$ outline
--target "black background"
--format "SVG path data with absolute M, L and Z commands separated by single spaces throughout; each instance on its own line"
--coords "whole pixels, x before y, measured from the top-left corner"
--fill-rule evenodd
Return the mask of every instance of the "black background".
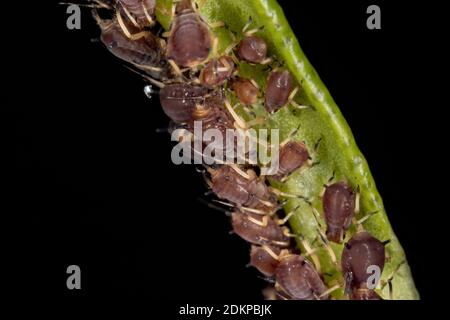
M 10 231 L 6 245 L 15 254 L 4 262 L 20 273 L 15 284 L 22 292 L 37 296 L 98 298 L 105 297 L 150 297 L 157 301 L 171 299 L 178 301 L 244 301 L 262 298 L 260 292 L 265 285 L 254 269 L 244 267 L 248 261 L 248 246 L 235 236 L 230 236 L 228 218 L 198 202 L 205 190 L 201 176 L 190 166 L 174 166 L 170 159 L 171 144 L 167 134 L 156 133 L 156 128 L 165 128 L 168 122 L 156 100 L 147 100 L 142 91 L 144 81 L 128 70 L 99 43 L 91 40 L 97 38 L 99 33 L 87 10 L 83 10 L 82 29 L 70 31 L 66 27 L 65 7 L 48 3 L 20 8 L 20 24 L 10 24 L 10 49 L 3 68 L 8 72 L 5 101 L 1 116 L 4 167 L 1 183 L 8 189 L 0 195 L 5 228 Z M 301 45 L 340 107 L 369 163 L 393 226 L 406 251 L 418 289 L 423 299 L 430 301 L 440 297 L 436 277 L 429 274 L 431 265 L 436 263 L 439 210 L 434 208 L 436 187 L 429 182 L 430 169 L 441 164 L 439 149 L 430 144 L 441 136 L 437 133 L 429 134 L 429 127 L 441 128 L 431 122 L 431 109 L 442 109 L 431 101 L 440 91 L 428 89 L 433 71 L 427 53 L 437 60 L 439 23 L 437 5 L 418 6 L 400 1 L 395 5 L 382 1 L 280 1 Z M 72 264 L 80 265 L 82 272 L 82 291 L 69 291 L 66 287 L 66 267 Z M 366 29 L 366 7 L 377 3 L 382 9 L 382 30 Z

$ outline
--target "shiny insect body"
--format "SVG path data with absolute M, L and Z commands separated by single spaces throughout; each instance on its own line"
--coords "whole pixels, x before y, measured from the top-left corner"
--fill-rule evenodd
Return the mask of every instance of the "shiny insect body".
M 232 87 L 236 95 L 240 102 L 244 105 L 251 105 L 256 103 L 258 99 L 259 92 L 259 88 L 251 81 L 247 79 L 241 78 L 234 80 L 232 84 Z
M 224 165 L 216 169 L 209 169 L 211 177 L 211 187 L 213 192 L 221 199 L 227 200 L 236 205 L 251 208 L 259 209 L 270 213 L 277 205 L 277 200 L 275 195 L 270 190 L 263 179 L 258 177 L 252 170 L 248 170 L 244 177 L 230 166 Z
M 261 245 L 269 245 L 281 247 L 288 247 L 290 243 L 290 239 L 287 233 L 287 229 L 279 225 L 275 220 L 268 216 L 260 216 L 262 215 L 246 212 L 237 211 L 232 213 L 232 226 L 235 233 L 248 242 Z
M 309 158 L 309 154 L 307 149 L 304 143 L 297 141 L 290 141 L 283 145 L 282 145 L 279 151 L 279 168 L 277 173 L 272 177 L 275 179 L 280 180 L 286 177 L 299 168 L 306 164 Z
M 292 92 L 294 88 L 294 80 L 292 76 L 289 71 L 274 70 L 270 74 L 268 78 L 266 86 L 265 101 L 265 107 L 268 112 L 274 112 L 278 110 L 287 104 L 290 98 Z
M 213 87 L 223 85 L 226 81 L 230 79 L 233 74 L 235 70 L 235 65 L 231 57 L 227 56 L 222 56 L 218 58 L 210 60 L 202 70 L 199 79 L 202 84 L 209 87 Z
M 237 50 L 237 54 L 239 58 L 246 61 L 251 63 L 260 64 L 265 62 L 267 57 L 267 45 L 265 41 L 261 38 L 256 36 L 247 36 L 242 39 L 239 44 Z
M 356 201 L 356 196 L 351 187 L 345 182 L 341 181 L 330 185 L 326 187 L 323 197 L 323 206 L 325 221 L 327 225 L 327 229 L 326 233 L 328 240 L 338 243 L 341 243 L 345 235 L 346 230 L 349 228 L 355 213 Z
M 190 0 L 183 0 L 176 6 L 176 15 L 172 23 L 167 45 L 167 57 L 172 60 L 177 66 L 191 68 L 196 66 L 203 62 L 207 59 L 211 49 L 211 37 L 208 26 L 201 18 L 198 13 L 194 11 Z
M 345 245 L 343 250 L 341 263 L 345 281 L 346 281 L 346 293 L 349 294 L 351 299 L 360 300 L 374 299 L 378 300 L 382 298 L 372 289 L 368 287 L 368 279 L 371 275 L 369 267 L 374 266 L 378 267 L 381 275 L 383 270 L 386 258 L 385 253 L 385 247 L 384 243 L 374 237 L 369 232 L 363 231 L 355 234 Z
M 282 259 L 277 267 L 275 272 L 276 286 L 282 291 L 289 295 L 292 300 L 326 300 L 329 296 L 327 292 L 328 289 L 318 273 L 310 263 L 300 255 L 288 255 Z
M 155 14 L 156 0 L 116 0 L 116 6 L 117 10 L 121 11 L 121 15 L 123 16 L 129 21 L 136 27 L 141 28 L 148 27 L 152 27 L 155 23 Z

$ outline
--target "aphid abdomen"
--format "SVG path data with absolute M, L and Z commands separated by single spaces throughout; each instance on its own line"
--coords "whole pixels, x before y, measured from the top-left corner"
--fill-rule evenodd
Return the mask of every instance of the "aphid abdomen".
M 290 239 L 284 233 L 282 228 L 271 218 L 267 216 L 264 217 L 257 214 L 238 212 L 234 212 L 232 215 L 232 226 L 235 233 L 248 242 L 261 245 L 275 245 L 279 247 L 287 247 L 290 243 Z M 266 220 L 266 225 L 261 225 L 265 222 Z
M 267 46 L 266 42 L 262 39 L 256 36 L 251 36 L 243 38 L 240 43 L 237 52 L 240 59 L 245 60 L 251 63 L 262 63 L 266 59 L 267 53 Z
M 245 79 L 239 79 L 235 81 L 233 81 L 232 87 L 236 94 L 240 102 L 245 105 L 251 105 L 256 103 L 258 98 L 259 93 L 259 89 L 249 80 Z
M 275 273 L 275 271 L 280 261 L 273 256 L 278 256 L 282 250 L 280 248 L 273 246 L 266 246 L 262 247 L 260 246 L 252 245 L 250 255 L 250 265 L 254 267 L 263 274 L 268 277 L 272 277 Z
M 342 268 L 346 282 L 346 287 L 347 291 L 352 291 L 356 289 L 362 289 L 366 288 L 367 280 L 371 274 L 368 270 L 369 266 L 379 266 L 381 273 L 383 269 L 385 261 L 385 248 L 383 243 L 365 231 L 356 233 L 345 245 L 342 255 L 341 262 Z
M 355 195 L 351 187 L 344 182 L 338 182 L 326 187 L 326 189 L 323 198 L 323 207 L 325 219 L 327 226 L 327 238 L 331 241 L 338 243 L 342 242 L 345 231 L 348 229 L 355 212 Z
M 150 75 L 155 78 L 160 79 L 166 78 L 170 76 L 170 72 L 166 62 L 163 58 L 163 51 L 155 37 L 151 34 L 136 40 L 132 40 L 126 37 L 116 22 L 111 22 L 107 27 L 103 28 L 100 39 L 112 54 L 121 59 L 136 66 Z
M 317 272 L 311 264 L 299 255 L 290 255 L 283 258 L 276 269 L 276 281 L 279 287 L 294 300 L 324 300 L 328 299 L 328 295 L 322 296 L 328 288 L 325 285 Z
M 274 112 L 287 103 L 290 95 L 293 89 L 293 78 L 289 71 L 285 70 L 283 71 L 274 71 L 269 75 L 268 80 L 266 86 L 265 107 L 268 112 Z
M 211 38 L 208 27 L 193 10 L 188 9 L 180 12 L 176 17 L 173 23 L 167 46 L 167 54 L 168 58 L 173 60 L 178 66 L 187 67 L 193 67 L 204 61 L 208 57 L 211 47 Z
M 197 104 L 202 104 L 208 91 L 205 87 L 185 84 L 173 84 L 164 86 L 160 92 L 160 102 L 164 112 L 173 121 L 177 123 L 184 123 L 192 120 L 192 116 Z
M 231 57 L 223 56 L 218 59 L 212 59 L 202 70 L 199 78 L 202 84 L 210 87 L 219 86 L 225 83 L 232 75 L 234 71 L 235 67 L 234 63 Z
M 279 152 L 279 168 L 278 173 L 273 177 L 276 179 L 281 179 L 289 175 L 296 170 L 302 166 L 308 161 L 309 155 L 308 151 L 305 144 L 297 141 L 289 141 L 286 145 L 282 146 Z
M 138 24 L 142 27 L 148 27 L 152 26 L 154 22 L 153 22 L 156 4 L 156 0 L 118 0 L 122 7 L 126 9 L 135 19 Z

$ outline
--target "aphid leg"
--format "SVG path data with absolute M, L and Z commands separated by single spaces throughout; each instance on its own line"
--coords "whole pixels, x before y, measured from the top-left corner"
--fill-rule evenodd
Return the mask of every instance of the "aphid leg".
M 253 20 L 251 16 L 249 16 L 249 18 L 247 22 L 244 26 L 241 31 L 244 35 L 245 33 L 249 28 L 250 26 L 253 22 Z
M 132 34 L 128 29 L 123 20 L 122 16 L 118 10 L 116 10 L 116 18 L 119 25 L 126 37 L 127 37 L 132 40 L 137 40 L 141 38 L 146 36 L 148 34 L 146 31 L 142 31 L 135 34 Z
M 380 211 L 375 211 L 371 212 L 367 214 L 358 220 L 354 221 L 354 224 L 357 225 L 362 225 L 363 223 L 374 215 L 378 213 Z
M 149 76 L 135 70 L 127 66 L 124 67 L 131 71 L 139 75 L 145 79 L 146 80 L 147 80 L 152 84 L 156 86 L 161 89 L 165 87 L 165 85 L 164 83 L 153 78 Z
M 174 72 L 177 76 L 182 76 L 182 72 L 178 65 L 176 64 L 174 60 L 170 59 L 167 60 L 170 65 L 172 68 Z
M 288 213 L 286 215 L 283 219 L 278 219 L 277 222 L 279 225 L 284 225 L 295 213 L 299 208 L 301 206 L 298 206 L 296 207 Z
M 328 240 L 325 234 L 319 229 L 317 229 L 318 233 L 323 245 L 333 264 L 336 266 L 337 270 L 341 270 L 340 266 L 337 261 L 337 258 L 333 250 L 330 245 Z
M 259 226 L 263 227 L 267 227 L 269 219 L 270 218 L 266 215 L 262 217 L 262 220 L 259 220 L 254 218 L 250 216 L 247 217 L 247 221 L 248 220 L 253 223 Z
M 309 243 L 302 235 L 295 235 L 300 241 L 302 245 L 306 252 L 306 254 L 310 256 L 315 266 L 316 270 L 320 275 L 321 272 L 321 266 L 320 261 L 318 257 L 314 252 Z
M 154 19 L 151 16 L 148 11 L 148 9 L 145 5 L 144 1 L 143 0 L 142 5 L 143 11 L 146 18 L 149 23 L 150 26 L 153 26 L 155 23 Z
M 302 195 L 293 194 L 284 192 L 280 190 L 273 187 L 269 187 L 270 190 L 275 194 L 280 197 L 293 198 L 304 200 L 306 203 L 310 204 L 310 200 L 306 197 Z
M 320 298 L 327 296 L 333 292 L 341 288 L 342 286 L 339 284 L 337 284 L 333 286 L 321 294 L 319 297 Z

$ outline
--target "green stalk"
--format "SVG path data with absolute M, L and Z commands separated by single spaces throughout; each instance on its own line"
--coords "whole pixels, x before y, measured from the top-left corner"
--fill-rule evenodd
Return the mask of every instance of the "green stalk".
M 302 235 L 310 244 L 314 243 L 314 247 L 320 246 L 318 239 L 318 224 L 313 212 L 313 207 L 321 214 L 322 210 L 320 194 L 325 183 L 334 175 L 336 181 L 346 179 L 354 188 L 359 187 L 360 193 L 360 211 L 356 218 L 360 219 L 369 213 L 378 212 L 363 223 L 364 228 L 381 241 L 390 240 L 386 248 L 388 259 L 380 281 L 386 281 L 398 269 L 392 281 L 394 299 L 419 299 L 404 252 L 389 222 L 380 196 L 366 161 L 356 144 L 350 129 L 329 92 L 304 54 L 280 7 L 275 0 L 199 0 L 200 10 L 203 18 L 209 23 L 223 21 L 227 27 L 215 30 L 215 34 L 219 39 L 219 52 L 228 46 L 232 41 L 231 30 L 238 35 L 251 16 L 254 27 L 265 26 L 258 34 L 267 41 L 270 53 L 292 73 L 300 85 L 300 92 L 295 100 L 300 104 L 312 107 L 304 110 L 289 110 L 285 108 L 268 117 L 266 127 L 280 129 L 280 139 L 285 139 L 294 129 L 299 128 L 296 138 L 305 142 L 309 150 L 313 150 L 318 140 L 322 141 L 313 156 L 318 164 L 306 170 L 298 170 L 290 176 L 288 180 L 282 183 L 273 181 L 273 185 L 287 193 L 303 195 L 312 201 L 312 206 L 300 199 L 289 198 L 284 210 L 288 212 L 298 206 L 299 208 L 289 222 L 293 232 Z M 331 261 L 329 253 L 323 248 L 317 252 L 326 283 L 330 286 L 342 281 L 342 274 Z M 264 88 L 266 76 L 261 67 L 255 67 L 241 63 L 239 70 L 240 75 L 253 78 Z M 170 18 L 166 13 L 171 11 L 172 0 L 158 0 L 157 18 L 164 27 L 169 28 Z M 341 256 L 343 245 L 331 244 L 337 258 Z M 389 299 L 388 286 L 380 294 L 384 299 Z M 333 293 L 335 298 L 341 298 L 344 290 L 338 290 Z M 356 231 L 354 227 L 348 232 L 346 240 Z M 322 226 L 325 224 L 321 216 L 318 220 Z M 262 106 L 254 107 L 261 110 Z

